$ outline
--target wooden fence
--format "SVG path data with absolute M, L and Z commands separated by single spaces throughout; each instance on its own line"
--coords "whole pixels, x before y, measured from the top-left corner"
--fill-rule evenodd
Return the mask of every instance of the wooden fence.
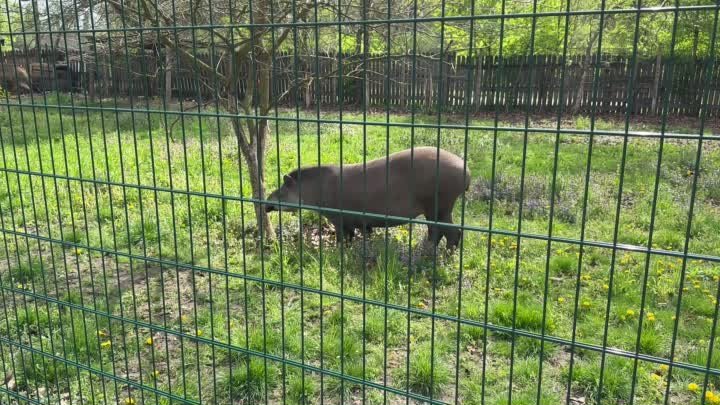
M 599 58 L 568 57 L 564 64 L 559 56 L 514 56 L 501 59 L 495 56 L 467 57 L 460 55 L 448 55 L 442 59 L 423 55 L 338 55 L 298 56 L 284 52 L 275 58 L 272 77 L 274 96 L 282 106 L 299 105 L 310 108 L 317 102 L 330 109 L 342 103 L 349 108 L 361 107 L 364 93 L 368 107 L 389 107 L 396 110 L 410 109 L 413 103 L 419 110 L 436 110 L 439 106 L 448 111 L 464 111 L 468 103 L 472 112 L 492 111 L 521 112 L 529 107 L 532 112 L 553 112 L 562 106 L 566 112 L 588 113 L 594 106 L 597 113 L 625 113 L 629 100 L 633 115 L 659 115 L 666 102 L 671 115 L 698 116 L 703 106 L 702 91 L 708 91 L 707 111 L 710 116 L 720 117 L 720 64 L 691 59 L 641 58 L 634 66 L 630 58 L 607 55 Z M 84 60 L 77 55 L 61 56 L 73 71 L 77 82 L 72 87 L 77 91 L 88 91 L 92 97 L 157 97 L 162 95 L 211 101 L 225 90 L 215 79 L 188 62 L 175 63 L 171 54 L 155 50 L 140 54 L 100 55 L 95 59 L 87 56 Z M 0 55 L 0 62 L 6 63 L 15 60 L 22 64 L 37 62 L 52 63 L 54 54 L 44 50 L 30 50 L 27 54 L 19 51 Z M 241 93 L 247 86 L 248 66 L 232 66 L 218 54 L 203 53 L 198 58 L 227 74 L 231 68 L 239 69 Z M 595 66 L 599 66 L 596 98 L 592 97 Z

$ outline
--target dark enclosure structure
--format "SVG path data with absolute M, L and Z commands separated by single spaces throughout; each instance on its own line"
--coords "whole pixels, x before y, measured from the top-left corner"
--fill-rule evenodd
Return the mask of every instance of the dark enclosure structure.
M 323 2 L 292 0 L 0 0 L 0 75 L 19 82 L 23 66 L 35 91 L 28 95 L 0 90 L 0 376 L 0 404 L 720 404 L 720 350 L 717 346 L 720 290 L 720 67 L 718 63 L 720 0 L 685 0 L 342 0 Z M 396 152 L 424 146 L 440 148 L 461 158 L 467 188 L 444 218 L 439 213 L 444 183 L 397 196 L 399 188 L 442 175 L 439 159 L 433 175 L 411 166 L 358 183 L 341 175 Z M 372 196 L 375 209 L 349 210 L 324 204 L 311 180 L 284 177 L 299 168 L 337 166 L 338 183 L 327 181 L 330 196 Z M 436 212 L 409 219 L 392 210 L 419 191 L 434 196 Z M 332 217 L 372 219 L 377 228 L 359 230 L 351 242 L 337 242 Z M 457 249 L 431 242 L 433 228 L 464 235 Z M 270 192 L 293 183 L 298 197 L 269 201 Z

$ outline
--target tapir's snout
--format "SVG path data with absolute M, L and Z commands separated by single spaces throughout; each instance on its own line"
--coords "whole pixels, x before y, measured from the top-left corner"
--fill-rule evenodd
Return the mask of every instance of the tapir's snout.
M 276 190 L 267 197 L 267 201 L 265 205 L 265 212 L 267 213 L 280 210 L 279 209 L 279 207 L 276 202 L 278 201 L 277 192 Z

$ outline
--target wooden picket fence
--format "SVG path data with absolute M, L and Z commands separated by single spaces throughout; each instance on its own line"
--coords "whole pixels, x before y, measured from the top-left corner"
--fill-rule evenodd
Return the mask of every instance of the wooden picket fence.
M 465 111 L 468 106 L 472 112 L 494 111 L 511 112 L 553 112 L 562 107 L 567 113 L 587 113 L 594 108 L 597 113 L 624 114 L 629 107 L 633 115 L 659 115 L 665 104 L 670 115 L 699 116 L 703 107 L 703 92 L 707 92 L 706 107 L 709 116 L 720 117 L 720 64 L 701 59 L 655 57 L 641 58 L 634 65 L 629 57 L 608 55 L 586 59 L 581 56 L 568 57 L 564 62 L 560 56 L 512 56 L 501 59 L 496 56 L 467 57 L 463 55 L 446 55 L 442 58 L 425 55 L 298 55 L 284 53 L 276 55 L 272 68 L 273 96 L 281 106 L 314 107 L 316 102 L 330 109 L 343 103 L 346 108 L 375 107 L 408 110 L 414 106 L 419 110 Z M 90 55 L 83 59 L 76 55 L 64 56 L 78 81 L 71 87 L 77 91 L 88 91 L 91 97 L 157 97 L 164 96 L 199 99 L 210 101 L 225 91 L 221 83 L 189 62 L 176 63 L 164 50 L 152 50 L 144 54 Z M 239 92 L 247 88 L 249 66 L 232 66 L 217 53 L 199 53 L 199 59 L 215 66 L 224 74 L 239 68 L 240 75 Z M 49 64 L 55 55 L 45 50 L 0 54 L 0 62 L 19 61 L 23 64 L 41 61 Z M 599 66 L 598 79 L 594 86 L 595 66 Z

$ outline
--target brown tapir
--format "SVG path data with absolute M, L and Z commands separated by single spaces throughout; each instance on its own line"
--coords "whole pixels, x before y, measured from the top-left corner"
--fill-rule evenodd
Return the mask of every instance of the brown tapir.
M 356 228 L 369 230 L 373 227 L 398 226 L 422 214 L 430 221 L 437 221 L 451 224 L 453 207 L 458 197 L 469 188 L 470 174 L 462 158 L 436 147 L 415 147 L 367 162 L 365 171 L 362 164 L 342 165 L 342 175 L 340 166 L 329 165 L 300 168 L 284 176 L 284 184 L 269 195 L 268 200 L 284 203 L 299 204 L 407 218 L 408 220 L 387 220 L 383 218 L 367 217 L 360 214 L 342 214 L 330 212 L 320 212 L 334 224 L 338 243 L 344 236 L 351 241 Z M 444 235 L 448 249 L 457 247 L 463 232 L 453 227 L 428 225 L 428 239 L 437 244 Z M 268 212 L 282 208 L 277 204 L 270 203 L 265 207 Z M 294 211 L 295 207 L 283 206 L 284 211 Z
M 29 75 L 23 67 L 12 64 L 2 63 L 0 66 L 0 87 L 12 93 L 27 93 L 31 92 Z

